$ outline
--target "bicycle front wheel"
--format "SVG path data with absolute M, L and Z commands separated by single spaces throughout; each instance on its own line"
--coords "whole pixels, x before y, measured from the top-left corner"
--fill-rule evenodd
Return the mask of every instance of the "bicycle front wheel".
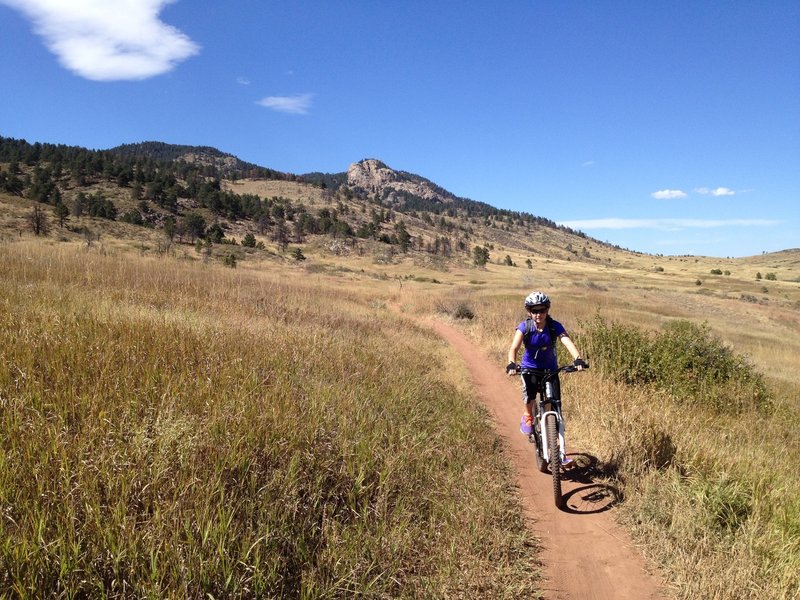
M 549 464 L 553 482 L 553 487 L 554 501 L 557 508 L 561 509 L 563 506 L 563 499 L 561 487 L 561 455 L 559 443 L 558 424 L 556 416 L 552 414 L 546 416 L 546 428 L 548 444 L 549 458 Z

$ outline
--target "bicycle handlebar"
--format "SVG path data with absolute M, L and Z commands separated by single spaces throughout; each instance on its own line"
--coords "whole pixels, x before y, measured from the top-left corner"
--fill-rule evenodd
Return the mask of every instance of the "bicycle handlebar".
M 508 375 L 517 375 L 527 373 L 531 373 L 547 377 L 551 377 L 562 372 L 576 372 L 580 370 L 588 370 L 589 368 L 588 362 L 580 369 L 573 364 L 569 364 L 562 366 L 555 370 L 548 370 L 525 368 L 517 368 L 516 371 L 509 371 Z

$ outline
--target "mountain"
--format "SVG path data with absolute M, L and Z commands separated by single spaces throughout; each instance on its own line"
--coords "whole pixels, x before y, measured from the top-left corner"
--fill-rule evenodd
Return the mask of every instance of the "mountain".
M 180 145 L 151 141 L 98 150 L 0 137 L 0 230 L 14 234 L 35 228 L 31 225 L 32 211 L 58 223 L 59 236 L 66 238 L 85 236 L 87 227 L 114 237 L 148 238 L 160 245 L 164 235 L 179 242 L 203 240 L 232 244 L 245 240 L 284 252 L 288 245 L 368 252 L 380 257 L 417 252 L 416 257 L 470 261 L 479 249 L 496 262 L 529 264 L 536 259 L 576 261 L 598 265 L 654 269 L 658 258 L 613 246 L 535 215 L 496 208 L 486 203 L 456 196 L 423 176 L 392 168 L 374 157 L 360 160 L 339 173 L 314 172 L 298 175 L 255 165 L 212 147 Z M 788 254 L 785 268 L 797 263 L 796 253 Z M 766 262 L 767 273 L 776 266 Z
M 233 178 L 247 177 L 273 179 L 293 179 L 293 175 L 281 172 L 246 162 L 233 155 L 208 146 L 199 146 L 179 145 L 153 141 L 125 144 L 109 149 L 108 152 L 129 159 L 147 159 L 159 162 L 179 161 L 202 167 L 209 167 L 222 177 Z
M 345 173 L 325 173 L 315 172 L 298 175 L 277 171 L 245 162 L 234 156 L 212 147 L 177 145 L 160 142 L 145 142 L 122 145 L 108 151 L 127 158 L 145 158 L 157 161 L 175 161 L 206 168 L 205 174 L 233 180 L 246 179 L 264 179 L 290 181 L 314 185 L 333 193 L 346 189 L 349 196 L 375 199 L 381 204 L 399 212 L 428 212 L 438 215 L 445 213 L 452 217 L 514 219 L 547 227 L 560 228 L 553 221 L 528 214 L 496 208 L 488 204 L 455 195 L 422 176 L 393 169 L 378 159 L 370 158 L 351 164 Z M 561 228 L 585 239 L 585 234 L 565 228 Z
M 346 172 L 296 175 L 252 164 L 212 147 L 168 144 L 154 141 L 122 145 L 104 151 L 0 137 L 0 192 L 52 207 L 62 235 L 79 235 L 88 217 L 99 219 L 91 224 L 101 230 L 112 229 L 107 222 L 119 221 L 153 230 L 169 230 L 169 237 L 192 242 L 199 238 L 221 243 L 261 236 L 258 242 L 284 249 L 291 243 L 302 245 L 329 237 L 346 239 L 348 248 L 372 246 L 375 253 L 418 252 L 447 259 L 471 260 L 475 250 L 491 251 L 508 261 L 530 262 L 533 257 L 607 263 L 625 261 L 633 254 L 531 214 L 499 209 L 486 203 L 458 197 L 424 177 L 389 167 L 378 159 L 370 158 L 351 164 Z M 16 202 L 17 214 L 6 221 L 18 232 L 28 228 L 22 203 Z

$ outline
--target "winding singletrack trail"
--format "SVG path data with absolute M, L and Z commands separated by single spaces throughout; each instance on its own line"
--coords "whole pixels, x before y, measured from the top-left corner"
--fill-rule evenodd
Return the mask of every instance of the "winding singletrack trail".
M 497 431 L 505 441 L 513 457 L 520 497 L 533 532 L 540 538 L 543 548 L 541 556 L 545 576 L 544 597 L 549 600 L 661 600 L 669 597 L 656 576 L 648 572 L 645 561 L 633 545 L 628 535 L 615 524 L 608 510 L 616 497 L 612 488 L 592 482 L 586 468 L 588 455 L 574 454 L 567 435 L 567 449 L 580 465 L 561 486 L 568 506 L 563 512 L 554 506 L 551 476 L 538 472 L 530 442 L 519 431 L 519 421 L 522 410 L 518 379 L 507 376 L 494 364 L 464 335 L 451 325 L 437 320 L 428 320 L 427 324 L 457 351 L 464 361 L 482 401 L 493 415 Z

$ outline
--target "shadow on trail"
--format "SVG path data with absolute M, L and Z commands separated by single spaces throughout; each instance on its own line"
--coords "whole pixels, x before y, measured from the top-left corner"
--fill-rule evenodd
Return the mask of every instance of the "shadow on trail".
M 574 467 L 566 471 L 563 480 L 584 484 L 563 494 L 564 504 L 563 512 L 575 514 L 594 514 L 606 511 L 610 509 L 622 500 L 622 494 L 617 488 L 610 484 L 595 481 L 596 478 L 606 478 L 615 476 L 614 467 L 609 465 L 605 468 L 601 465 L 596 457 L 585 453 L 575 453 L 570 455 L 576 463 Z

